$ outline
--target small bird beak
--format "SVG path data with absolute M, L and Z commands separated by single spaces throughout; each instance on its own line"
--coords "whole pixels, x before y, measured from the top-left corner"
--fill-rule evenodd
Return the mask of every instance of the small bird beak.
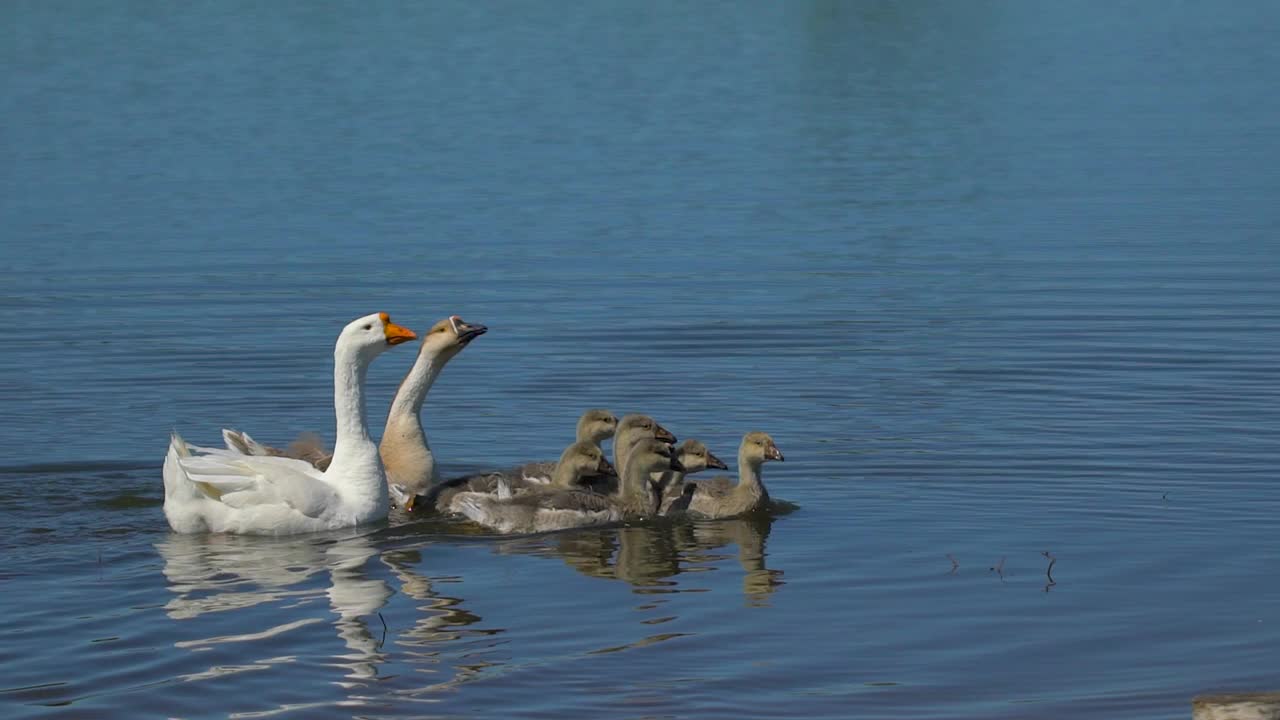
M 606 458 L 602 456 L 597 466 L 597 472 L 599 475 L 610 476 L 616 475 L 616 470 Z
M 460 344 L 464 346 L 477 337 L 487 332 L 487 327 L 479 324 L 471 324 L 464 321 L 459 316 L 451 316 L 450 321 L 457 336 Z
M 784 461 L 783 455 L 778 448 L 774 444 L 770 444 L 766 449 L 765 454 L 765 460 L 771 460 Z
M 660 425 L 657 425 L 655 432 L 655 438 L 660 441 L 670 444 L 674 444 L 677 440 L 676 436 Z
M 716 469 L 727 470 L 728 466 L 720 459 L 712 453 L 708 452 L 707 457 L 707 467 L 710 469 Z
M 380 313 L 380 317 L 383 321 L 385 338 L 388 345 L 397 345 L 417 338 L 417 336 L 413 331 L 391 322 L 388 313 Z

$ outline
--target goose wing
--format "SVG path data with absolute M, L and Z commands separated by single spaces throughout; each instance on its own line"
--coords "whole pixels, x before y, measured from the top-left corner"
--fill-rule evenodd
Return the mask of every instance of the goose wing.
M 222 450 L 191 447 L 200 452 L 178 460 L 181 469 L 191 483 L 205 496 L 234 508 L 245 508 L 258 505 L 284 504 L 309 517 L 318 517 L 328 508 L 338 504 L 339 495 L 325 480 L 322 474 L 307 462 L 284 457 L 245 455 Z

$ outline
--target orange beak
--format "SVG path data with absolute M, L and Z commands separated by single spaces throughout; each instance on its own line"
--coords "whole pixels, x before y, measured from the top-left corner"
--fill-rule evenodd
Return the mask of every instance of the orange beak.
M 388 344 L 394 346 L 417 338 L 417 336 L 413 331 L 398 325 L 390 321 L 390 316 L 386 313 L 380 313 L 379 315 L 384 325 L 384 333 Z

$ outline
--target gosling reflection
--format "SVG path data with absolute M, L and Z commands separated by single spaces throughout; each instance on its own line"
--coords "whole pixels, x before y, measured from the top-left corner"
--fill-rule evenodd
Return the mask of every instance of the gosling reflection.
M 660 519 L 649 523 L 610 529 L 588 529 L 505 542 L 498 546 L 499 553 L 555 555 L 584 575 L 621 580 L 631 584 L 638 594 L 655 594 L 679 592 L 679 583 L 674 579 L 682 573 L 711 571 L 733 555 L 713 551 L 732 545 L 737 547 L 736 559 L 744 573 L 742 591 L 749 606 L 766 605 L 770 595 L 782 584 L 782 571 L 768 568 L 766 562 L 766 543 L 777 513 L 755 513 L 732 520 L 695 521 L 685 517 Z
M 768 598 L 782 583 L 782 571 L 768 568 L 766 564 L 766 542 L 772 528 L 773 516 L 764 514 L 758 514 L 731 521 L 701 521 L 692 526 L 694 553 L 734 544 L 738 549 L 737 559 L 744 572 L 742 590 L 748 605 L 762 607 L 768 605 Z
M 377 615 L 393 592 L 385 582 L 367 577 L 367 562 L 378 551 L 365 536 L 310 536 L 303 538 L 267 538 L 243 536 L 173 534 L 155 545 L 164 562 L 163 572 L 174 595 L 164 608 L 170 619 L 189 620 L 211 613 L 248 608 L 261 604 L 290 600 L 294 609 L 326 597 L 337 633 L 349 652 L 339 656 L 351 682 L 338 683 L 349 688 L 377 676 L 377 667 L 385 659 L 380 651 L 383 629 Z M 229 642 L 254 641 L 281 634 L 324 619 L 315 617 L 299 619 L 261 632 L 182 642 L 183 647 L 198 647 Z M 310 578 L 327 569 L 330 578 L 327 587 L 320 587 Z M 377 627 L 376 633 L 370 626 L 370 618 Z

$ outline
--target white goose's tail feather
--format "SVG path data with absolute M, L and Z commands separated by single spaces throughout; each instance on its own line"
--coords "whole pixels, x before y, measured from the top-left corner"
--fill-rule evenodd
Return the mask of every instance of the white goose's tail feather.
M 179 502 L 194 499 L 200 495 L 199 491 L 186 475 L 181 467 L 179 459 L 191 457 L 191 453 L 186 443 L 176 431 L 171 434 L 171 439 L 164 463 L 162 473 L 165 490 L 166 504 L 175 501 Z
M 257 442 L 247 433 L 231 429 L 223 428 L 222 433 L 225 444 L 228 450 L 246 455 L 257 455 L 262 456 L 271 455 L 268 449 Z

